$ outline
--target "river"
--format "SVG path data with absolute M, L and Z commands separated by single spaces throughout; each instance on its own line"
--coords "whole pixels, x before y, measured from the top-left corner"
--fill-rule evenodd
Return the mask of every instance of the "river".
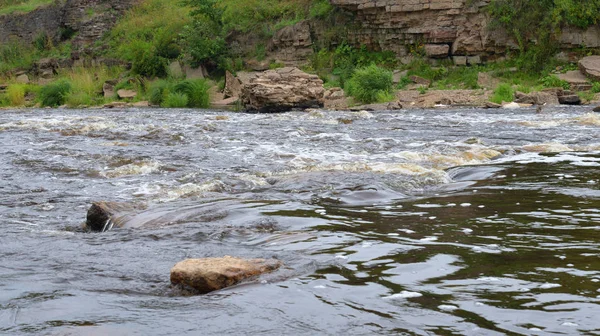
M 125 110 L 0 110 L 0 335 L 555 335 L 600 335 L 600 117 L 588 108 L 558 107 L 536 114 L 534 109 L 506 110 L 453 109 L 364 112 L 297 112 L 267 115 L 194 110 L 131 109 Z M 203 296 L 188 296 L 169 285 L 169 268 L 182 259 L 225 256 L 279 258 L 286 267 L 253 281 Z M 154 210 L 151 222 L 96 234 L 81 229 L 90 203 L 103 200 L 143 204 Z

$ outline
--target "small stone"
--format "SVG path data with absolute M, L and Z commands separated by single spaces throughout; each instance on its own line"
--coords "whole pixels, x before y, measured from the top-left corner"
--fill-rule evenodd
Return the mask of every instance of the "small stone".
M 150 105 L 148 101 L 140 101 L 132 104 L 133 107 L 149 107 Z
M 488 108 L 501 108 L 502 106 L 503 105 L 491 102 L 486 102 L 485 107 Z
M 16 82 L 19 83 L 23 84 L 27 84 L 31 81 L 30 80 L 27 74 L 22 74 L 16 77 Z
M 481 57 L 477 55 L 478 56 L 471 56 L 467 57 L 467 64 L 472 65 L 478 65 L 482 63 Z
M 455 65 L 460 66 L 466 66 L 467 64 L 467 57 L 465 56 L 453 56 L 452 58 Z
M 129 106 L 129 104 L 125 102 L 112 102 L 103 105 L 103 108 L 107 108 L 111 109 L 112 108 L 124 108 Z
M 279 261 L 274 259 L 244 259 L 227 256 L 220 258 L 188 259 L 176 264 L 171 270 L 170 279 L 172 284 L 186 287 L 190 287 L 202 294 L 232 286 L 244 280 L 277 270 L 283 264 Z

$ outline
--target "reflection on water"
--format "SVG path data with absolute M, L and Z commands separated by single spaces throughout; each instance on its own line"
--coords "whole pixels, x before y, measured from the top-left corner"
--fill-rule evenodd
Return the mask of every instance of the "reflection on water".
M 361 113 L 324 112 L 254 115 L 185 110 L 66 111 L 60 110 L 5 111 L 1 114 L 0 189 L 0 334 L 87 335 L 210 334 L 338 334 L 491 335 L 600 334 L 600 289 L 600 135 L 597 115 L 584 109 L 556 108 L 537 116 L 534 111 L 451 110 Z M 184 258 L 227 255 L 280 258 L 287 267 L 252 282 L 201 297 L 187 297 L 168 286 L 169 268 Z M 100 200 L 130 202 L 148 206 L 125 227 L 97 235 L 80 230 L 89 203 Z

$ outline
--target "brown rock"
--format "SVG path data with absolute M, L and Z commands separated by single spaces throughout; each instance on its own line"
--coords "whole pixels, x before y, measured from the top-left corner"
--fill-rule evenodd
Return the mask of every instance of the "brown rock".
M 502 106 L 503 105 L 491 102 L 486 102 L 485 107 L 488 108 L 501 108 Z
M 293 25 L 285 27 L 276 32 L 273 37 L 268 48 L 270 52 L 268 56 L 284 63 L 287 66 L 300 66 L 308 63 L 314 53 L 313 42 L 311 34 L 310 26 L 308 21 L 301 21 Z
M 594 108 L 593 111 L 594 112 L 600 112 L 600 106 L 598 106 Z
M 246 83 L 242 82 L 242 92 L 241 99 L 245 109 L 249 111 L 267 112 L 279 112 L 288 111 L 294 109 L 302 109 L 314 107 L 323 107 L 324 103 L 323 95 L 325 91 L 322 80 L 318 76 L 314 75 L 308 74 L 296 68 L 290 67 L 286 67 L 257 74 Z
M 453 56 L 452 58 L 455 65 L 460 66 L 466 66 L 467 64 L 467 57 L 465 56 Z
M 211 102 L 211 106 L 215 108 L 222 108 L 233 107 L 237 105 L 239 101 L 239 97 L 230 97 L 228 98 Z
M 105 98 L 110 98 L 114 96 L 115 94 L 114 90 L 116 83 L 117 85 L 117 80 L 107 80 L 103 85 L 103 93 Z
M 224 98 L 235 97 L 239 97 L 241 94 L 241 81 L 228 71 L 226 72 L 225 81 L 225 87 L 223 92 L 224 96 Z
M 147 101 L 138 101 L 140 102 L 136 102 L 131 105 L 134 107 L 149 107 L 150 105 L 151 104 Z
M 424 47 L 425 54 L 429 57 L 434 58 L 446 58 L 449 56 L 450 48 L 449 44 L 425 44 Z
M 388 103 L 384 103 L 372 104 L 357 106 L 348 109 L 351 111 L 386 111 L 399 110 L 403 108 L 401 104 L 398 102 L 392 102 Z
M 108 109 L 115 108 L 125 108 L 130 106 L 130 104 L 125 102 L 112 102 L 103 105 L 103 108 L 110 108 Z
M 397 70 L 393 71 L 393 82 L 394 84 L 398 84 L 401 82 L 402 78 L 406 77 L 408 73 L 408 70 L 400 71 L 401 70 Z
M 581 100 L 579 96 L 575 94 L 570 94 L 572 95 L 563 95 L 558 97 L 560 104 L 569 105 L 579 105 L 581 104 Z
M 525 94 L 521 92 L 515 92 L 515 102 L 519 104 L 538 105 L 558 105 L 559 101 L 557 95 L 553 94 L 549 92 L 533 92 L 529 94 Z
M 137 91 L 122 89 L 117 91 L 117 94 L 120 99 L 128 99 L 133 98 L 137 96 Z
M 431 83 L 431 81 L 427 79 L 414 75 L 412 76 L 409 77 L 409 78 L 413 83 L 426 86 L 428 87 Z
M 172 284 L 192 288 L 203 294 L 228 287 L 236 284 L 240 282 L 278 269 L 282 264 L 280 261 L 272 259 L 250 259 L 248 260 L 227 256 L 223 258 L 190 259 L 179 262 L 171 269 L 170 279 Z
M 580 71 L 578 70 L 574 70 L 576 71 L 569 71 L 563 74 L 557 74 L 556 76 L 560 79 L 565 81 L 572 85 L 584 84 L 588 84 L 589 83 L 589 79 Z
M 329 89 L 325 91 L 324 96 L 324 107 L 328 109 L 341 110 L 349 109 L 348 108 L 350 104 L 349 98 L 345 96 L 345 93 L 343 89 L 338 87 L 334 87 Z
M 22 74 L 16 77 L 16 82 L 19 83 L 23 84 L 27 84 L 31 81 L 30 80 L 27 74 Z
M 600 56 L 587 56 L 580 60 L 578 64 L 580 69 L 584 74 L 593 79 L 600 82 Z

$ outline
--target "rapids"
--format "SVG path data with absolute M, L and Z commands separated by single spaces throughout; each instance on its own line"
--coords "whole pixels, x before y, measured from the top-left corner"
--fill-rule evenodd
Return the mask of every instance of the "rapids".
M 533 109 L 507 110 L 454 109 L 365 112 L 300 112 L 266 115 L 193 110 L 132 109 L 124 110 L 9 110 L 0 112 L 0 335 L 338 335 L 397 334 L 416 335 L 600 335 L 600 117 L 586 108 L 556 107 L 537 115 Z M 204 296 L 188 296 L 169 286 L 169 268 L 182 259 L 221 256 L 280 258 L 287 266 L 257 280 Z M 89 233 L 81 228 L 89 204 L 99 200 L 138 203 L 151 209 L 143 220 L 103 233 Z

